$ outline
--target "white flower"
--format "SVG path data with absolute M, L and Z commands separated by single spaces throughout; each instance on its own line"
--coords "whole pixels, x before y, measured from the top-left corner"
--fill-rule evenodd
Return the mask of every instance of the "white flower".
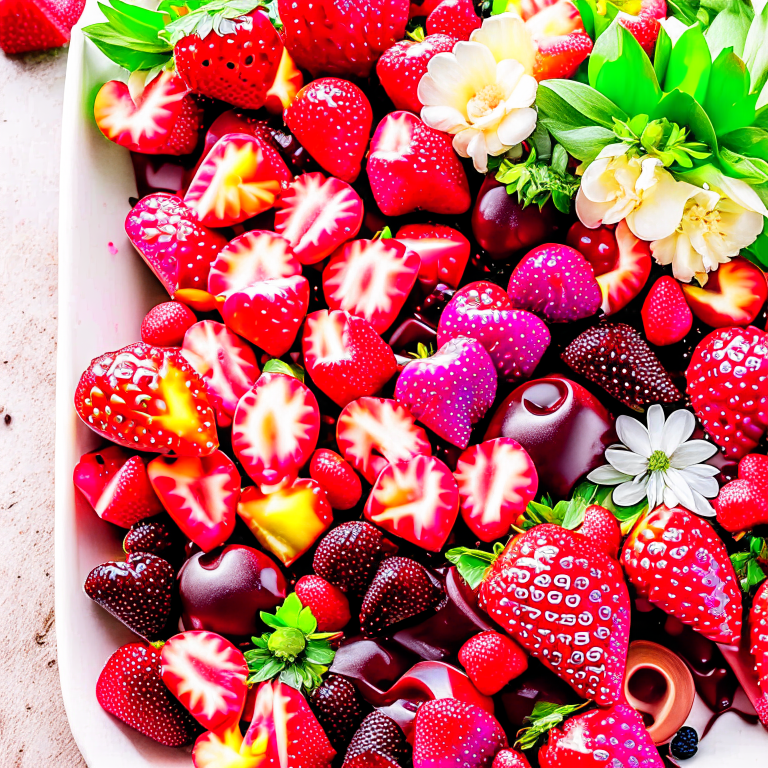
M 613 503 L 623 506 L 632 506 L 647 497 L 650 511 L 663 502 L 668 507 L 682 506 L 702 516 L 714 516 L 715 512 L 707 499 L 717 497 L 719 487 L 715 477 L 719 471 L 716 467 L 701 463 L 716 453 L 716 447 L 705 440 L 688 440 L 695 427 L 695 419 L 692 413 L 683 409 L 673 412 L 666 421 L 661 405 L 652 405 L 647 412 L 647 428 L 635 419 L 622 415 L 617 418 L 616 428 L 621 444 L 613 445 L 606 450 L 605 457 L 609 464 L 598 468 L 588 475 L 588 480 L 599 484 L 619 486 L 613 490 Z
M 659 159 L 647 156 L 627 156 L 628 144 L 617 143 L 606 146 L 584 172 L 575 205 L 578 218 L 587 228 L 596 228 L 603 224 L 615 224 L 625 219 L 630 229 L 639 239 L 649 241 L 661 239 L 673 233 L 679 224 L 687 201 L 696 187 L 686 182 L 677 181 L 664 167 Z
M 439 53 L 429 61 L 427 73 L 422 76 L 418 88 L 418 97 L 422 104 L 421 119 L 430 127 L 454 135 L 453 147 L 460 156 L 472 158 L 476 171 L 487 172 L 487 157 L 503 154 L 530 136 L 536 125 L 537 113 L 533 107 L 538 83 L 531 75 L 536 49 L 523 21 L 514 13 L 505 13 L 487 19 L 480 28 L 472 33 L 470 40 L 457 42 L 452 53 Z
M 739 201 L 711 189 L 696 188 L 686 203 L 681 220 L 674 232 L 664 238 L 651 243 L 651 251 L 657 263 L 672 266 L 674 277 L 683 282 L 689 282 L 695 277 L 702 286 L 706 283 L 708 272 L 716 270 L 720 264 L 726 263 L 739 254 L 740 250 L 752 244 L 763 229 L 764 208 L 752 189 L 743 181 L 731 179 L 729 183 L 730 190 Z

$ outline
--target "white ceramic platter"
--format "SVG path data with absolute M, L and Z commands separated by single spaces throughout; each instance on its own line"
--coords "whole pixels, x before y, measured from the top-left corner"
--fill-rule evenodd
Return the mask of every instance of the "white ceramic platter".
M 99 520 L 90 508 L 75 496 L 71 474 L 81 454 L 99 445 L 101 440 L 77 418 L 71 403 L 79 376 L 94 357 L 138 340 L 140 323 L 146 311 L 166 295 L 131 246 L 122 227 L 136 189 L 128 151 L 104 139 L 92 119 L 93 98 L 102 82 L 125 74 L 82 37 L 79 27 L 73 31 L 69 54 L 63 118 L 59 254 L 59 309 L 56 458 L 56 609 L 59 664 L 64 700 L 72 732 L 89 768 L 167 768 L 192 765 L 188 752 L 159 746 L 103 712 L 95 697 L 95 684 L 105 662 L 117 647 L 136 638 L 124 627 L 86 597 L 81 587 L 91 568 L 109 559 L 122 559 L 121 531 Z M 736 715 L 727 714 L 718 721 L 697 756 L 686 764 L 694 768 L 764 768 L 768 751 L 768 735 L 759 727 L 745 725 Z M 95 0 L 89 0 L 80 25 L 102 20 Z

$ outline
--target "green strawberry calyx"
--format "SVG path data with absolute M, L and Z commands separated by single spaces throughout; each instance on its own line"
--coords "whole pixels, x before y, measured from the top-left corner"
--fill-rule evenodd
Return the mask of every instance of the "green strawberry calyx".
M 768 565 L 768 541 L 761 537 L 752 536 L 749 541 L 748 550 L 732 554 L 730 558 L 742 590 L 747 593 L 754 587 L 763 582 L 767 577 L 764 567 Z
M 531 725 L 519 730 L 514 747 L 525 750 L 535 747 L 541 738 L 553 728 L 559 725 L 568 717 L 586 706 L 590 702 L 583 702 L 579 704 L 567 705 L 560 705 L 548 702 L 538 701 L 534 706 L 532 713 L 524 719 Z
M 260 612 L 260 619 L 273 630 L 252 638 L 254 648 L 244 653 L 249 669 L 248 685 L 254 685 L 278 677 L 280 681 L 298 690 L 304 689 L 308 694 L 319 686 L 336 654 L 329 641 L 340 637 L 341 633 L 318 633 L 316 620 L 308 606 L 303 606 L 297 594 L 292 592 L 274 614 Z
M 480 585 L 505 547 L 506 545 L 496 542 L 491 552 L 463 547 L 454 548 L 446 552 L 446 559 L 457 567 L 459 573 L 466 583 L 474 590 Z

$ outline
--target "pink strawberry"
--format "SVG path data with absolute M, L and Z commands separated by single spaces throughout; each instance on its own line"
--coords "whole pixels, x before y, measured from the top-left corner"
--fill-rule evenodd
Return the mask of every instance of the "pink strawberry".
M 285 110 L 284 119 L 291 131 L 317 162 L 328 172 L 346 182 L 352 182 L 358 177 L 369 139 L 373 116 L 368 99 L 360 88 L 348 81 L 329 77 L 312 81 L 300 91 L 290 106 Z
M 128 554 L 125 562 L 106 562 L 93 569 L 86 578 L 84 589 L 87 595 L 137 634 L 148 639 L 155 637 L 164 627 L 170 615 L 175 575 L 172 566 L 165 560 L 149 553 Z
M 309 303 L 309 283 L 303 275 L 294 275 L 290 277 L 272 279 L 254 283 L 247 287 L 229 294 L 221 308 L 221 313 L 226 325 L 233 331 L 242 336 L 274 357 L 279 357 L 289 351 L 306 314 Z
M 426 569 L 414 560 L 397 556 L 385 559 L 379 567 L 365 594 L 360 611 L 360 626 L 366 635 L 375 635 L 385 628 L 430 609 L 434 607 L 443 595 L 436 579 L 430 575 Z
M 461 448 L 468 446 L 472 426 L 483 417 L 492 404 L 496 393 L 496 371 L 492 360 L 481 344 L 465 337 L 457 337 L 442 345 L 432 357 L 413 360 L 406 365 L 397 381 L 395 395 L 397 400 L 407 406 L 416 419 L 447 441 Z
M 458 38 L 444 34 L 431 34 L 419 41 L 403 40 L 390 47 L 380 58 L 376 66 L 376 71 L 380 81 L 396 110 L 410 111 L 419 114 L 422 107 L 417 94 L 418 85 L 421 78 L 427 71 L 427 64 L 437 53 L 451 52 Z
M 724 544 L 708 522 L 679 507 L 670 509 L 662 505 L 641 520 L 631 532 L 623 547 L 621 561 L 628 579 L 641 596 L 714 642 L 729 644 L 738 641 L 742 622 L 741 590 Z
M 333 0 L 319 4 L 308 0 L 278 0 L 279 15 L 284 26 L 283 34 L 286 46 L 297 65 L 315 76 L 319 74 L 335 74 L 366 78 L 382 53 L 404 37 L 409 7 L 408 0 L 355 0 L 348 2 Z
M 512 749 L 504 749 L 497 753 L 491 768 L 530 768 L 530 764 L 524 754 Z
M 342 768 L 396 768 L 404 763 L 408 748 L 403 731 L 392 719 L 379 710 L 375 710 L 364 718 L 349 742 Z
M 464 168 L 453 150 L 450 137 L 427 126 L 415 115 L 409 112 L 399 111 L 388 114 L 379 124 L 371 142 L 367 170 L 372 191 L 377 204 L 385 216 L 398 216 L 417 210 L 422 210 L 445 214 L 462 214 L 470 208 L 471 198 Z
M 53 2 L 46 0 L 4 0 L 0 5 L 0 48 L 8 55 L 60 47 L 69 42 L 71 29 L 77 22 L 84 8 L 85 0 L 69 0 Z
M 259 369 L 254 352 L 242 338 L 233 333 L 224 325 L 213 320 L 204 320 L 192 326 L 186 333 L 183 341 L 182 354 L 202 378 L 219 426 L 225 427 L 230 425 L 240 397 L 252 387 L 259 375 Z
M 517 677 L 527 669 L 528 664 L 525 652 L 509 636 L 490 630 L 478 634 L 466 641 L 459 651 L 459 661 L 466 670 L 470 678 L 481 693 L 491 696 L 497 693 L 511 680 Z
M 413 768 L 490 768 L 496 752 L 508 746 L 506 735 L 495 718 L 480 707 L 453 699 L 440 699 L 426 702 L 420 706 L 416 714 L 413 743 Z
M 591 266 L 579 252 L 568 246 L 559 244 L 545 244 L 533 249 L 516 266 L 511 276 L 507 291 L 514 307 L 538 313 L 548 322 L 570 322 L 592 316 L 600 309 L 602 298 L 601 290 Z
M 436 457 L 419 455 L 410 459 L 391 463 L 385 466 L 377 478 L 365 506 L 365 517 L 386 531 L 429 551 L 439 551 L 449 536 L 458 515 L 459 495 L 456 481 L 447 466 Z
M 246 701 L 248 669 L 243 653 L 221 636 L 209 631 L 187 631 L 172 637 L 163 646 L 161 652 L 161 676 L 164 683 L 203 727 L 214 730 L 239 719 Z
M 344 748 L 363 720 L 366 706 L 353 682 L 339 675 L 328 674 L 323 680 L 319 687 L 312 692 L 310 703 L 314 712 L 334 748 Z
M 619 23 L 627 29 L 639 42 L 649 57 L 653 56 L 657 39 L 660 29 L 660 21 L 667 17 L 667 5 L 666 0 L 643 0 L 639 14 L 635 16 L 623 11 L 618 14 Z
M 659 278 L 650 290 L 643 304 L 642 313 L 643 324 L 646 337 L 650 343 L 659 346 L 674 344 L 682 340 L 690 330 L 692 325 L 692 314 L 678 281 L 668 275 Z
M 533 74 L 538 81 L 549 79 L 564 79 L 571 78 L 578 68 L 591 52 L 593 48 L 592 39 L 582 30 L 575 30 L 567 34 L 552 36 L 545 36 L 537 41 L 537 51 Z M 573 7 L 571 3 L 566 0 L 560 0 L 553 5 L 561 5 Z
M 472 0 L 442 0 L 428 16 L 426 22 L 428 35 L 440 34 L 449 35 L 459 40 L 469 40 L 471 33 L 482 25 L 482 21 L 475 11 Z
M 622 538 L 621 528 L 616 517 L 607 509 L 599 505 L 592 504 L 586 508 L 581 526 L 576 530 L 591 541 L 593 545 L 612 558 L 617 559 Z
M 74 398 L 76 410 L 81 419 L 97 433 L 119 444 L 138 450 L 194 456 L 208 455 L 217 449 L 218 443 L 214 415 L 202 380 L 177 349 L 153 347 L 139 342 L 94 359 L 80 378 Z
M 458 287 L 470 256 L 470 242 L 459 232 L 443 224 L 411 224 L 398 229 L 396 239 L 421 257 L 418 280 L 426 292 L 432 291 L 439 282 L 454 288 Z
M 768 431 L 768 402 L 757 394 L 763 391 L 768 373 L 768 335 L 752 326 L 745 328 L 734 327 L 719 329 L 706 336 L 696 347 L 686 374 L 688 384 L 687 389 L 696 415 L 707 432 L 730 458 L 741 458 L 754 449 Z
M 126 450 L 115 445 L 83 455 L 74 470 L 74 485 L 83 494 L 101 519 L 128 529 L 138 521 L 162 512 L 162 506 L 151 486 L 146 472 L 146 459 L 137 455 L 132 455 Z
M 308 173 L 297 177 L 281 196 L 275 216 L 275 231 L 284 236 L 291 245 L 296 256 L 302 264 L 314 264 L 323 260 L 344 243 L 357 235 L 363 222 L 363 202 L 351 186 L 338 178 L 326 178 L 322 173 Z
M 226 242 L 225 238 L 201 226 L 195 213 L 177 196 L 164 193 L 155 193 L 142 199 L 127 216 L 125 224 L 126 233 L 141 256 L 172 297 L 195 306 L 195 302 L 189 300 L 188 296 L 197 297 L 199 292 L 207 293 L 208 275 L 211 264 Z
M 323 292 L 330 310 L 341 309 L 367 320 L 377 333 L 383 333 L 392 324 L 403 305 L 415 282 L 419 271 L 420 261 L 419 256 L 394 239 L 356 240 L 347 243 L 335 252 L 323 271 Z
M 361 498 L 362 490 L 360 479 L 349 464 L 339 455 L 328 449 L 319 449 L 314 452 L 311 460 L 309 469 L 310 475 L 323 489 L 329 502 L 334 509 L 345 510 L 354 507 Z
M 142 322 L 140 331 L 142 342 L 156 346 L 181 346 L 185 334 L 189 328 L 197 322 L 195 314 L 184 304 L 174 301 L 169 301 L 155 306 L 145 316 Z
M 462 517 L 474 535 L 484 542 L 490 542 L 509 534 L 512 526 L 535 496 L 538 485 L 538 477 L 533 462 L 525 450 L 513 439 L 504 437 L 486 441 L 470 447 L 461 454 L 456 466 L 455 477 L 458 484 Z
M 351 618 L 349 603 L 346 597 L 342 591 L 319 576 L 312 574 L 301 576 L 295 586 L 295 591 L 303 606 L 310 608 L 314 617 L 317 621 L 317 628 L 319 632 L 335 632 L 343 629 L 349 622 Z
M 260 485 L 271 488 L 287 485 L 297 477 L 299 469 L 309 460 L 318 439 L 320 418 L 316 398 L 304 384 L 291 376 L 280 373 L 263 373 L 253 388 L 241 398 L 234 415 L 232 431 L 232 445 L 235 455 L 251 478 Z
M 99 676 L 96 687 L 96 695 L 100 705 L 108 712 L 144 735 L 166 746 L 178 747 L 192 742 L 196 730 L 194 721 L 170 692 L 161 679 L 160 651 L 150 645 L 134 642 L 122 646 L 112 654 Z
M 603 388 L 611 395 L 629 407 L 638 410 L 653 403 L 668 403 L 681 401 L 682 396 L 669 375 L 639 333 L 632 327 L 623 323 L 604 322 L 583 332 L 567 346 L 562 355 L 563 360 L 575 371 Z
M 204 458 L 193 457 L 157 457 L 151 461 L 147 469 L 152 486 L 170 515 L 185 535 L 205 552 L 209 551 L 225 543 L 233 531 L 235 524 L 236 507 L 240 496 L 240 476 L 232 460 L 220 450 Z
M 393 400 L 369 397 L 363 397 L 348 404 L 342 411 L 337 421 L 336 434 L 337 443 L 344 458 L 372 484 L 388 463 L 411 458 L 417 455 L 431 455 L 432 450 L 425 431 L 415 423 L 414 417 L 406 407 Z
M 394 354 L 391 349 L 374 330 L 367 320 L 339 310 L 321 310 L 308 315 L 305 325 L 302 342 L 304 365 L 313 383 L 341 407 L 360 397 L 376 394 L 396 372 L 397 366 Z
M 760 689 L 763 695 L 756 703 L 755 707 L 763 725 L 768 727 L 768 582 L 764 582 L 758 590 L 756 594 L 751 608 L 749 620 L 750 642 L 750 648 L 755 664 L 755 670 L 758 676 Z
M 570 717 L 562 728 L 556 727 L 549 732 L 548 743 L 539 750 L 539 763 L 542 768 L 595 768 L 603 764 L 631 766 L 638 768 L 663 768 L 664 764 L 643 722 L 641 715 L 626 703 L 618 703 L 608 709 L 592 711 Z
M 491 282 L 479 281 L 464 286 L 457 291 L 442 313 L 439 321 L 437 342 L 441 346 L 457 336 L 475 339 L 488 352 L 500 377 L 505 381 L 514 382 L 531 375 L 549 346 L 550 333 L 543 321 L 528 311 L 517 309 L 504 290 Z
M 316 549 L 313 561 L 313 567 L 316 573 L 345 593 L 356 596 L 363 594 L 374 575 L 381 560 L 388 555 L 393 553 L 397 548 L 385 539 L 380 530 L 368 522 L 356 520 L 343 523 L 325 535 Z
M 731 481 L 723 487 L 714 503 L 717 513 L 717 520 L 725 529 L 733 533 L 746 530 L 768 522 L 768 457 L 760 454 L 749 454 L 741 459 L 738 470 L 738 479 Z

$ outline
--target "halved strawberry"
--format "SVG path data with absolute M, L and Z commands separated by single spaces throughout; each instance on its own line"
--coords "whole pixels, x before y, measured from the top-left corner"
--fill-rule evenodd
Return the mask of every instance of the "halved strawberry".
M 215 412 L 217 424 L 223 427 L 229 426 L 240 397 L 253 386 L 259 375 L 259 368 L 254 352 L 240 337 L 233 333 L 222 324 L 212 320 L 204 320 L 193 325 L 185 335 L 182 347 L 182 355 L 202 378 L 212 406 Z
M 527 452 L 514 439 L 501 437 L 472 446 L 463 452 L 457 463 L 455 475 L 459 491 L 462 517 L 469 528 L 481 541 L 490 542 L 509 534 L 512 524 L 534 498 L 538 487 L 538 478 L 534 464 Z
M 401 243 L 393 239 L 356 240 L 346 244 L 336 251 L 323 271 L 323 290 L 329 309 L 342 309 L 368 320 L 377 333 L 383 333 L 392 323 L 402 308 L 418 276 L 420 265 L 420 257 Z
M 401 227 L 396 236 L 397 240 L 402 243 L 410 250 L 418 254 L 421 259 L 418 279 L 427 292 L 432 291 L 439 282 L 457 288 L 465 270 L 470 254 L 470 243 L 460 232 L 443 224 L 412 224 Z
M 307 318 L 302 339 L 302 348 L 305 367 L 315 385 L 342 407 L 359 397 L 376 394 L 396 372 L 397 364 L 391 347 L 383 341 L 366 320 L 343 311 L 321 310 L 310 314 Z
M 126 232 L 133 245 L 170 295 L 180 301 L 203 310 L 211 310 L 213 303 L 207 290 L 210 265 L 227 241 L 220 234 L 212 232 L 199 224 L 196 214 L 177 196 L 164 193 L 154 193 L 142 199 L 127 216 L 125 224 Z
M 365 517 L 385 530 L 430 551 L 439 551 L 445 543 L 456 520 L 459 506 L 459 490 L 455 479 L 447 466 L 435 457 L 420 455 L 407 460 L 390 463 L 380 473 L 365 505 Z
M 69 42 L 71 29 L 78 20 L 85 6 L 85 0 L 5 0 L 0 5 L 0 47 L 7 55 L 60 47 Z
M 163 71 L 145 87 L 132 91 L 129 84 L 115 80 L 107 82 L 100 88 L 94 103 L 94 116 L 100 131 L 110 140 L 133 151 L 141 153 L 183 155 L 195 150 L 202 121 L 202 111 L 190 95 L 190 91 L 182 80 L 175 72 Z
M 125 528 L 129 528 L 138 521 L 162 512 L 162 506 L 151 486 L 146 472 L 146 459 L 137 455 L 133 455 L 119 446 L 111 445 L 103 449 L 84 454 L 76 466 L 74 472 L 74 485 L 83 494 L 100 518 Z
M 534 76 L 539 80 L 570 77 L 592 50 L 592 39 L 586 34 L 579 12 L 570 0 L 559 0 L 540 9 L 526 20 L 526 28 L 537 45 L 537 52 L 534 68 Z
M 193 457 L 157 457 L 149 463 L 147 470 L 152 486 L 170 515 L 185 535 L 206 552 L 225 543 L 234 529 L 236 508 L 240 493 L 240 476 L 232 460 L 220 450 L 203 458 Z
M 273 114 L 282 115 L 283 111 L 289 107 L 304 84 L 303 76 L 291 57 L 288 50 L 284 48 L 281 57 L 277 73 L 273 82 L 267 93 L 265 105 L 266 109 Z
M 242 397 L 235 412 L 232 431 L 232 444 L 235 454 L 248 474 L 260 485 L 266 488 L 274 488 L 290 484 L 296 477 L 300 468 L 308 461 L 317 443 L 320 421 L 318 404 L 314 395 L 303 383 L 289 375 L 278 373 L 264 373 L 249 392 Z
M 99 434 L 122 446 L 158 453 L 197 456 L 209 455 L 218 448 L 215 419 L 202 379 L 176 348 L 153 347 L 142 343 L 136 343 L 94 359 L 80 378 L 74 400 L 77 413 L 86 424 Z
M 348 183 L 334 177 L 326 178 L 321 172 L 302 174 L 290 184 L 279 200 L 275 217 L 275 231 L 287 239 L 301 264 L 313 264 L 322 260 L 345 242 L 356 236 L 362 224 L 364 210 L 361 198 Z
M 161 674 L 163 682 L 201 725 L 210 730 L 215 730 L 238 721 L 244 706 L 247 690 L 246 681 L 248 674 L 247 664 L 241 651 L 221 636 L 209 631 L 186 631 L 172 637 L 163 645 L 161 653 Z
M 208 291 L 215 296 L 225 296 L 232 292 L 245 288 L 256 282 L 301 274 L 301 266 L 290 244 L 285 238 L 270 231 L 252 230 L 236 237 L 222 248 L 211 266 L 208 278 Z
M 196 212 L 201 223 L 205 226 L 218 227 L 229 226 L 246 220 L 272 207 L 284 186 L 291 180 L 292 175 L 275 149 L 264 141 L 245 134 L 228 134 L 219 140 L 198 169 L 184 197 L 184 202 Z
M 333 520 L 332 510 L 319 483 L 311 479 L 300 478 L 277 490 L 266 493 L 253 486 L 243 490 L 237 512 L 263 547 L 274 554 L 285 566 L 289 566 L 312 547 L 322 533 L 329 528 Z
M 768 297 L 768 287 L 763 271 L 742 257 L 736 257 L 729 262 L 720 265 L 717 270 L 709 273 L 706 285 L 702 287 L 692 284 L 683 284 L 682 289 L 688 304 L 696 317 L 711 327 L 746 326 L 754 321 Z
M 409 459 L 417 455 L 431 455 L 432 450 L 425 431 L 415 423 L 415 419 L 406 407 L 393 400 L 380 398 L 363 397 L 348 404 L 342 411 L 337 421 L 336 434 L 337 443 L 344 458 L 371 483 L 375 482 L 380 472 L 391 462 Z
M 214 731 L 207 731 L 196 740 L 192 753 L 193 768 L 257 768 L 264 763 L 260 756 L 246 757 L 240 753 L 243 743 L 243 736 L 240 729 L 239 723 L 233 723 Z
M 264 280 L 229 294 L 220 311 L 227 326 L 274 357 L 280 357 L 290 349 L 306 314 L 309 303 L 309 283 L 303 275 L 294 275 L 289 277 Z

